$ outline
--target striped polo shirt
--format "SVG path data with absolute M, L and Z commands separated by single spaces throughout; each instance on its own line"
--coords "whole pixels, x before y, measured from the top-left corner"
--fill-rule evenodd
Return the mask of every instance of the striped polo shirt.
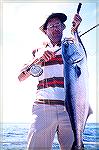
M 36 95 L 36 99 L 46 99 L 63 100 L 65 99 L 64 82 L 63 65 L 62 54 L 62 50 L 60 46 L 56 46 L 54 47 L 50 44 L 51 45 L 47 45 L 47 47 L 43 49 L 48 50 L 52 50 L 53 52 L 57 50 L 57 49 L 61 49 L 55 54 L 55 57 L 51 59 L 47 62 L 43 62 L 41 66 L 43 70 L 43 71 L 42 75 L 38 77 L 38 82 Z M 37 52 L 36 55 L 38 55 L 37 53 L 39 52 Z M 43 50 L 42 49 L 40 50 L 41 51 Z

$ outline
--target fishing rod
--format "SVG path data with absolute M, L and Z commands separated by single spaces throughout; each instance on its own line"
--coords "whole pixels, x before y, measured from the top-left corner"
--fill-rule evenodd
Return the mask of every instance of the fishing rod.
M 33 77 L 37 77 L 40 76 L 43 72 L 43 68 L 42 70 L 41 66 L 36 64 L 38 62 L 43 62 L 44 61 L 43 59 L 39 60 L 37 62 L 36 61 L 34 65 L 34 62 L 28 66 L 29 67 L 25 70 L 30 71 L 31 75 L 35 76 Z M 99 24 L 97 24 L 97 25 L 88 30 L 79 36 L 80 38 L 82 36 L 96 27 L 99 26 Z M 79 3 L 79 4 L 77 8 L 77 13 L 79 14 L 81 7 L 82 3 Z M 72 22 L 74 28 L 75 25 L 75 22 Z M 60 50 L 60 48 L 56 50 L 55 53 Z
M 34 62 L 30 64 L 26 70 L 31 72 L 30 73 L 30 74 L 35 77 L 39 77 L 43 72 L 43 70 L 40 65 L 36 64 L 39 62 L 43 62 L 45 60 L 41 59 L 40 60 L 38 59 L 34 64 Z M 77 12 L 78 14 L 81 8 L 81 5 L 83 4 L 79 3 L 77 10 Z M 62 48 L 60 48 L 56 50 L 55 53 L 61 49 Z M 76 23 L 72 22 L 73 26 L 75 26 L 75 24 Z M 24 71 L 23 72 L 24 74 Z

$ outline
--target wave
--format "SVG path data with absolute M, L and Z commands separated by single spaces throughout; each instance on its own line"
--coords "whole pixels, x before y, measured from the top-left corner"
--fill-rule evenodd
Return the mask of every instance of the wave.
M 27 142 L 27 137 L 28 131 L 30 124 L 3 124 L 3 132 L 0 132 L 0 137 L 2 138 L 0 142 L 0 145 L 2 145 L 2 150 L 24 150 L 26 148 Z M 99 123 L 95 124 L 97 123 L 87 123 L 86 126 L 83 136 L 84 137 L 84 141 L 85 149 L 88 150 L 99 150 Z M 52 150 L 59 150 L 59 145 L 57 141 L 57 136 L 55 136 L 55 137 L 52 148 L 54 149 Z

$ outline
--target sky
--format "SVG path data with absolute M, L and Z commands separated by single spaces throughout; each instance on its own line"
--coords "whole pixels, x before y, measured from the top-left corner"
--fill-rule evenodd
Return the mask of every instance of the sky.
M 70 31 L 74 14 L 75 14 L 77 9 L 78 3 L 20 3 L 16 3 L 3 3 L 2 12 L 2 24 L 3 28 L 2 31 L 3 35 L 2 40 L 2 93 L 2 114 L 3 122 L 12 122 L 10 123 L 19 122 L 30 122 L 32 113 L 31 114 L 33 101 L 35 99 L 35 95 L 37 82 L 37 78 L 30 77 L 26 80 L 22 82 L 18 82 L 18 76 L 20 71 L 25 63 L 27 63 L 32 60 L 32 50 L 36 48 L 40 48 L 43 41 L 47 41 L 47 36 L 38 29 L 44 22 L 47 17 L 52 13 L 59 12 L 67 14 L 66 28 L 63 35 L 65 37 L 71 37 L 71 33 Z M 94 113 L 89 117 L 88 122 L 96 122 L 97 118 L 96 119 L 97 113 L 96 106 L 97 104 L 96 95 L 96 52 L 97 48 L 96 43 L 97 43 L 96 36 L 97 30 L 96 28 L 86 34 L 81 37 L 81 38 L 86 49 L 88 57 L 89 82 L 89 101 Z M 80 35 L 98 23 L 96 14 L 99 12 L 99 8 L 96 9 L 96 3 L 83 3 L 80 12 L 82 18 L 82 22 L 79 28 Z

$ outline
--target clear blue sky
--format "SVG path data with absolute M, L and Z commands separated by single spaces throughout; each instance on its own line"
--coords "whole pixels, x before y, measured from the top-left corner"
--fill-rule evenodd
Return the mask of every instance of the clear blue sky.
M 68 18 L 66 22 L 66 28 L 64 32 L 64 36 L 69 37 L 71 36 L 70 29 L 71 29 L 72 21 L 73 17 L 76 12 L 77 7 L 79 3 L 20 3 L 3 3 L 3 122 L 30 122 L 31 118 L 31 111 L 33 99 L 35 99 L 36 83 L 37 83 L 36 78 L 30 77 L 25 81 L 20 83 L 17 78 L 17 77 L 22 66 L 30 60 L 31 62 L 32 56 L 31 51 L 36 47 L 39 48 L 43 41 L 47 40 L 45 35 L 38 29 L 43 23 L 48 16 L 53 12 L 61 12 L 66 14 Z M 93 109 L 94 114 L 90 116 L 89 121 L 94 123 L 96 120 L 96 28 L 82 37 L 82 40 L 87 52 L 88 56 L 89 81 L 89 101 Z M 79 28 L 80 34 L 81 34 L 93 26 L 97 24 L 96 19 L 96 15 L 99 11 L 99 7 L 97 10 L 96 7 L 96 3 L 83 3 L 81 9 L 80 14 L 82 18 L 82 22 Z

